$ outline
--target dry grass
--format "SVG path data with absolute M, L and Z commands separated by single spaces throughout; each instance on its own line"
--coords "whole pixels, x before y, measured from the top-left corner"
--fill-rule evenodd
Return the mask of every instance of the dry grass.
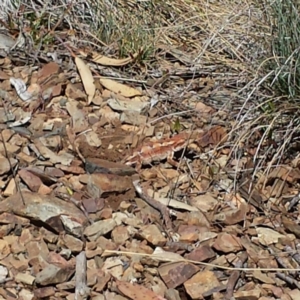
M 140 51 L 138 68 L 124 70 L 129 74 L 140 80 L 148 77 L 159 78 L 167 71 L 171 74 L 171 79 L 165 85 L 161 85 L 161 93 L 169 94 L 164 103 L 169 102 L 176 98 L 180 103 L 185 97 L 189 87 L 176 85 L 176 78 L 189 78 L 210 77 L 214 83 L 213 91 L 205 99 L 206 103 L 228 112 L 230 120 L 235 120 L 235 124 L 231 129 L 231 139 L 233 146 L 233 155 L 250 147 L 257 147 L 254 162 L 256 173 L 268 163 L 269 169 L 281 162 L 290 147 L 290 143 L 298 133 L 299 118 L 295 112 L 296 106 L 291 107 L 292 100 L 286 101 L 287 97 L 282 92 L 284 85 L 290 96 L 296 97 L 296 89 L 291 92 L 290 87 L 291 80 L 299 80 L 298 73 L 293 70 L 295 60 L 290 58 L 288 68 L 283 68 L 289 56 L 295 49 L 286 48 L 283 53 L 276 53 L 284 43 L 287 30 L 291 20 L 279 13 L 283 8 L 265 1 L 252 0 L 218 1 L 167 0 L 135 1 L 115 0 L 83 1 L 79 0 L 35 1 L 29 5 L 27 0 L 16 6 L 17 1 L 7 1 L 20 9 L 11 13 L 11 16 L 20 15 L 19 22 L 12 25 L 18 27 L 27 26 L 27 31 L 36 49 L 44 50 L 54 42 L 52 31 L 64 31 L 69 30 L 67 40 L 79 47 L 86 46 L 95 48 L 100 52 L 111 56 L 124 57 Z M 166 104 L 164 113 L 175 113 Z M 277 28 L 277 40 L 274 36 L 274 24 Z M 185 108 L 190 110 L 190 103 L 186 100 Z M 175 68 L 173 61 L 181 61 Z M 202 101 L 201 95 L 197 95 L 199 101 Z

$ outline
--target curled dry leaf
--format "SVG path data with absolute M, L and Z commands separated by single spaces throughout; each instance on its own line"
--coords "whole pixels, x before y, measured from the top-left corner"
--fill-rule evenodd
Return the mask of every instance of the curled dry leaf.
M 100 78 L 100 83 L 107 89 L 117 94 L 120 94 L 125 97 L 129 97 L 141 96 L 142 94 L 139 90 L 117 82 L 113 80 L 104 78 Z
M 92 53 L 92 58 L 91 60 L 96 63 L 107 66 L 123 66 L 128 64 L 132 62 L 138 55 L 137 53 L 132 56 L 133 57 L 129 57 L 122 59 L 117 59 L 111 58 L 101 55 L 97 53 Z
M 11 77 L 10 80 L 11 85 L 13 85 L 17 93 L 21 100 L 26 101 L 33 100 L 38 93 L 40 89 L 38 84 L 33 84 L 27 89 L 25 82 L 21 79 L 19 78 L 15 78 Z
M 88 103 L 89 105 L 92 101 L 95 94 L 96 88 L 94 82 L 94 81 L 90 68 L 85 64 L 83 60 L 82 61 L 79 57 L 75 57 L 75 62 L 81 77 L 85 90 L 85 91 L 88 96 Z

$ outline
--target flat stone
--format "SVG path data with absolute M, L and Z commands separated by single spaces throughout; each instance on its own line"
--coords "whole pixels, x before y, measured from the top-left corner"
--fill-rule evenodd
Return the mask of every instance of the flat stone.
M 46 267 L 40 272 L 36 275 L 36 283 L 40 284 L 40 285 L 44 286 L 52 284 L 62 283 L 68 280 L 73 275 L 75 271 L 75 267 L 60 268 L 60 267 L 53 265 L 49 265 Z
M 23 191 L 22 194 L 22 199 L 19 193 L 16 194 L 7 198 L 1 202 L 0 212 L 11 212 L 19 216 L 28 218 L 32 220 L 45 222 L 55 230 L 59 232 L 64 230 L 64 223 L 62 224 L 67 218 L 78 224 L 82 226 L 86 224 L 87 220 L 83 212 L 72 203 L 70 202 L 64 201 L 56 197 L 48 195 L 40 195 L 36 193 L 32 193 Z M 24 200 L 25 205 L 21 202 Z
M 45 242 L 43 240 L 41 241 L 32 241 L 26 244 L 26 248 L 28 253 L 28 258 L 31 259 L 36 257 L 40 257 L 44 259 L 45 260 L 47 260 L 47 255 L 48 257 L 49 252 L 48 248 Z
M 216 254 L 211 247 L 207 245 L 203 245 L 198 247 L 186 255 L 185 256 L 186 259 L 197 261 L 205 261 L 209 259 L 213 258 L 217 255 Z
M 121 113 L 120 118 L 121 123 L 125 123 L 133 125 L 139 125 L 146 124 L 147 120 L 147 117 L 143 115 L 139 114 L 141 113 L 137 111 L 133 111 L 131 110 L 129 111 L 123 111 L 125 112 Z
M 219 234 L 218 234 L 217 238 L 212 246 L 217 250 L 225 253 L 236 252 L 240 251 L 243 248 L 239 237 L 223 232 Z
M 123 244 L 129 237 L 129 233 L 126 227 L 122 226 L 117 226 L 112 232 L 112 240 L 117 244 Z
M 164 237 L 159 229 L 156 225 L 152 224 L 151 225 L 147 225 L 142 227 L 140 230 L 140 235 L 147 240 L 147 241 L 156 246 L 164 246 L 166 242 L 166 238 Z
M 48 286 L 50 287 L 35 288 L 34 293 L 35 298 L 39 299 L 46 298 L 52 296 L 54 296 L 55 292 L 55 289 L 56 288 Z
M 99 237 L 104 235 L 113 230 L 117 225 L 114 219 L 106 219 L 108 220 L 103 220 L 96 222 L 89 226 L 88 225 L 84 231 L 84 235 L 87 236 L 90 241 L 94 241 L 95 240 Z
M 176 262 L 178 263 L 166 264 L 160 266 L 158 270 L 161 277 L 168 288 L 175 288 L 180 285 L 184 283 L 187 279 L 191 278 L 193 275 L 199 271 L 199 267 L 196 266 L 192 264 L 183 262 Z
M 59 246 L 65 247 L 73 252 L 80 252 L 83 248 L 84 245 L 82 241 L 70 235 L 66 235 L 68 234 L 61 236 L 58 243 Z
M 17 259 L 14 257 L 13 256 L 10 260 L 10 263 L 13 267 L 14 268 L 20 272 L 25 271 L 27 270 L 28 266 L 28 260 L 26 259 Z
M 212 271 L 204 270 L 203 272 L 199 272 L 196 274 L 191 278 L 184 283 L 184 288 L 185 286 L 186 291 L 190 296 L 193 299 L 201 299 L 203 298 L 203 294 L 207 293 L 211 291 L 212 291 L 213 294 L 214 289 L 218 288 L 220 286 L 220 282 Z
M 260 290 L 256 289 L 252 289 L 254 290 L 246 291 L 238 291 L 234 293 L 234 298 L 237 300 L 258 300 L 260 296 L 261 293 Z
M 15 275 L 15 279 L 18 283 L 19 282 L 29 285 L 32 285 L 35 279 L 36 278 L 28 274 L 24 273 L 17 273 L 16 277 Z

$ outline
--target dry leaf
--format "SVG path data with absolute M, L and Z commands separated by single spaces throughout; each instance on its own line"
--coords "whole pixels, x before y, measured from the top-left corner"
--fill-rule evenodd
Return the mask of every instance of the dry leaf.
M 85 62 L 78 57 L 75 57 L 75 62 L 81 77 L 85 90 L 85 91 L 88 96 L 88 103 L 89 105 L 92 101 L 95 94 L 96 88 L 95 86 L 93 77 L 89 67 L 84 63 Z
M 129 57 L 122 59 L 116 59 L 112 58 L 99 54 L 95 52 L 92 52 L 91 55 L 92 56 L 91 61 L 92 61 L 99 64 L 107 66 L 123 66 L 128 64 L 132 62 L 139 54 L 140 53 L 136 53 Z M 79 51 L 82 56 L 86 57 L 89 55 L 82 51 Z
M 15 78 L 11 77 L 10 80 L 11 85 L 13 85 L 18 95 L 21 99 L 22 100 L 26 102 L 26 101 L 33 100 L 38 93 L 39 93 L 40 89 L 39 85 L 35 84 L 32 84 L 28 90 L 25 83 L 22 79 L 18 78 Z
M 136 58 L 138 54 L 134 54 L 133 57 L 129 57 L 122 59 L 117 59 L 111 58 L 95 53 L 93 53 L 92 56 L 92 61 L 99 64 L 109 66 L 122 66 L 126 65 L 130 63 Z
M 38 83 L 42 83 L 49 78 L 54 75 L 58 74 L 60 68 L 58 64 L 54 62 L 50 62 L 42 67 L 43 68 L 39 70 L 38 75 Z
M 100 83 L 107 89 L 117 94 L 121 94 L 122 96 L 130 98 L 130 97 L 141 96 L 142 94 L 139 90 L 135 89 L 123 84 L 117 82 L 113 80 L 104 78 L 100 78 Z

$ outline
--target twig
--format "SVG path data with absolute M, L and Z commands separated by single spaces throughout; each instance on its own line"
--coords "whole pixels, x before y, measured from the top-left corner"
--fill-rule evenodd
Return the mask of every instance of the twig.
M 191 260 L 186 259 L 182 258 L 183 259 L 176 259 L 166 257 L 168 256 L 162 257 L 163 256 L 158 257 L 157 258 L 155 254 L 150 254 L 134 252 L 121 251 L 113 250 L 105 250 L 102 255 L 103 256 L 110 254 L 121 255 L 135 256 L 150 257 L 153 259 L 157 259 L 158 261 L 169 262 L 187 262 L 211 268 L 226 270 L 235 271 L 256 271 L 258 270 L 262 272 L 274 271 L 275 272 L 286 272 L 288 271 L 299 272 L 300 270 L 299 268 L 258 268 L 260 267 L 254 268 L 250 268 L 230 267 L 217 265 L 212 263 L 208 263 Z
M 173 227 L 171 219 L 170 219 L 168 210 L 166 206 L 155 200 L 146 193 L 139 184 L 139 180 L 135 180 L 134 182 L 133 180 L 133 186 L 134 186 L 136 191 L 142 199 L 148 203 L 151 206 L 156 209 L 160 212 L 162 216 L 167 229 L 167 230 L 172 231 Z
M 232 299 L 235 286 L 240 276 L 241 271 L 239 270 L 234 270 L 231 274 L 229 278 L 227 283 L 227 287 L 226 294 L 224 299 L 228 300 Z M 245 252 L 241 255 L 240 259 L 236 265 L 237 268 L 241 268 L 248 258 L 247 253 Z

